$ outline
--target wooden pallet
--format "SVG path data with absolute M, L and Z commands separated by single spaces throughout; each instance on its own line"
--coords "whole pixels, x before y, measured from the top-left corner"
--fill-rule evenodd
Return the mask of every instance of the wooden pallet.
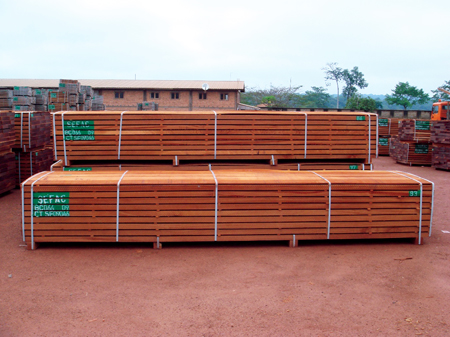
M 49 112 L 26 111 L 28 112 L 15 112 L 15 144 L 13 145 L 13 149 L 28 152 L 31 150 L 42 148 L 50 143 L 51 118 Z
M 12 147 L 15 142 L 15 132 L 14 125 L 15 121 L 13 112 L 1 111 L 0 114 L 0 153 L 11 152 Z
M 152 242 L 158 247 L 162 242 L 286 240 L 294 247 L 299 240 L 383 238 L 414 238 L 420 243 L 422 238 L 430 234 L 434 187 L 431 182 L 408 173 L 376 171 L 323 171 L 319 173 L 275 170 L 218 170 L 214 171 L 181 171 L 70 172 L 43 172 L 28 179 L 22 186 L 23 206 L 23 239 L 32 250 L 37 242 Z
M 72 160 L 170 160 L 174 161 L 189 160 L 246 160 L 319 159 L 362 160 L 369 165 L 376 155 L 377 147 L 377 115 L 365 113 L 293 112 L 228 111 L 212 112 L 205 111 L 189 112 L 159 112 L 145 111 L 115 112 L 109 111 L 100 113 L 86 112 L 60 112 L 53 114 L 54 118 L 55 139 L 57 159 L 63 159 L 67 167 Z
M 390 139 L 390 148 L 389 153 L 391 157 L 399 163 L 411 165 L 431 166 L 432 158 L 432 151 L 433 153 L 432 143 L 428 142 L 406 141 L 402 141 L 395 137 Z

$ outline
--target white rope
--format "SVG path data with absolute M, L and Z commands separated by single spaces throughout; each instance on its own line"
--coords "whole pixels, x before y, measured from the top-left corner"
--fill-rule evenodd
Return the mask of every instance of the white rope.
M 216 177 L 211 167 L 211 164 L 209 164 L 209 169 L 212 174 L 215 181 L 215 231 L 214 238 L 216 242 L 217 240 L 217 234 L 218 230 L 217 226 L 218 212 L 218 182 Z
M 120 191 L 120 184 L 123 178 L 128 171 L 128 170 L 124 172 L 117 184 L 117 195 L 116 214 L 116 242 L 120 241 L 119 240 L 119 209 Z
M 423 195 L 422 182 L 419 181 L 404 174 L 400 173 L 396 171 L 390 171 L 390 172 L 403 176 L 416 182 L 419 183 L 420 187 L 419 194 L 420 192 L 420 202 L 419 221 L 419 234 L 418 243 L 420 246 L 421 242 L 422 224 L 422 211 Z
M 327 239 L 331 238 L 330 237 L 331 218 L 331 182 L 322 176 L 317 173 L 313 171 L 309 171 L 311 172 L 318 176 L 327 182 L 329 186 L 329 195 L 328 200 L 329 198 L 328 216 L 328 224 L 327 235 Z
M 48 172 L 39 178 L 31 184 L 31 249 L 34 250 L 34 184 L 46 176 L 54 172 L 49 171 L 51 172 Z

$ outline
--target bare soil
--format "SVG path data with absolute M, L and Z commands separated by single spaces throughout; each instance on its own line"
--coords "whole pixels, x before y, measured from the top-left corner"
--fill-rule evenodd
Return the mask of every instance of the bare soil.
M 436 182 L 434 219 L 432 235 L 419 246 L 408 240 L 373 240 L 300 242 L 299 247 L 289 248 L 287 243 L 179 244 L 165 244 L 162 250 L 154 250 L 150 244 L 46 244 L 33 251 L 26 250 L 21 237 L 21 210 L 19 189 L 0 197 L 0 336 L 257 336 L 450 336 L 449 304 L 450 300 L 450 232 L 450 201 L 450 173 L 427 167 L 410 167 L 397 164 L 388 156 L 375 160 L 374 168 L 381 170 L 400 170 L 413 173 Z

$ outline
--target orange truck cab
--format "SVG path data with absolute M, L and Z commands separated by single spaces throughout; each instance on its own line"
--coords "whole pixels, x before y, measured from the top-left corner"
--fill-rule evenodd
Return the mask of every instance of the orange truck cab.
M 440 99 L 437 103 L 433 103 L 432 107 L 431 120 L 446 120 L 449 116 L 450 118 L 450 102 L 442 102 Z

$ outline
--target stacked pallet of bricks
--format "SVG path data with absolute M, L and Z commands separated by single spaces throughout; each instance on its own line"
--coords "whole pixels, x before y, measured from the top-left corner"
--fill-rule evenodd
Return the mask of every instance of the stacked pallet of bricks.
M 398 137 L 398 127 L 400 120 L 396 118 L 378 118 L 378 155 L 383 156 L 389 156 L 389 147 L 390 141 L 389 141 L 391 137 Z
M 445 121 L 434 121 L 431 127 L 431 141 L 433 145 L 432 152 L 432 166 L 437 169 L 450 170 L 450 120 Z
M 63 159 L 64 166 L 71 166 L 73 162 L 81 160 L 94 161 L 137 161 L 160 160 L 172 161 L 175 166 L 181 161 L 196 160 L 212 161 L 221 160 L 268 160 L 275 166 L 279 160 L 296 160 L 300 163 L 315 160 L 371 164 L 377 153 L 377 115 L 368 113 L 280 112 L 241 112 L 237 111 L 203 112 L 129 112 L 108 111 L 100 113 L 74 112 L 58 112 L 53 114 L 56 159 Z
M 390 144 L 390 156 L 399 163 L 410 165 L 431 166 L 432 150 L 432 144 L 430 140 L 431 130 L 431 120 L 417 120 L 412 119 L 408 120 L 401 120 L 399 124 L 398 139 L 391 139 Z
M 25 180 L 31 176 L 42 171 L 49 170 L 54 161 L 53 147 L 51 145 L 50 131 L 51 129 L 51 117 L 49 112 L 16 112 L 14 116 L 15 118 L 15 140 L 13 146 L 13 150 L 15 154 L 16 166 L 16 176 L 15 180 L 18 186 Z
M 12 148 L 15 142 L 15 134 L 14 125 L 15 121 L 13 112 L 0 111 L 0 195 L 11 190 L 15 187 L 15 172 L 16 174 L 15 159 L 14 161 L 15 156 L 13 152 L 12 153 Z
M 408 173 L 375 171 L 335 171 L 307 172 L 272 170 L 215 170 L 210 171 L 72 172 L 43 172 L 28 179 L 22 186 L 23 209 L 22 220 L 23 239 L 30 249 L 35 249 L 38 242 L 152 242 L 158 249 L 163 242 L 224 241 L 251 241 L 278 240 L 289 241 L 293 247 L 301 240 L 405 238 L 413 238 L 420 244 L 425 236 L 431 235 L 434 187 L 431 182 Z

